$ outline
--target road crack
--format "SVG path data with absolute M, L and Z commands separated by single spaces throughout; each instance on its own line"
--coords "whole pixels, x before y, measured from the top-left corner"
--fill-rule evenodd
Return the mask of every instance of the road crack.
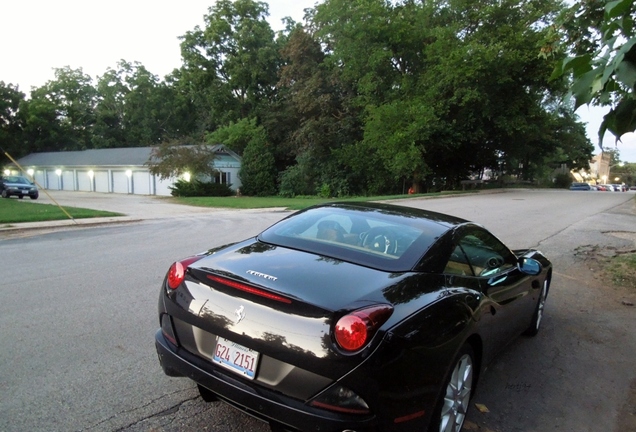
M 104 425 L 114 421 L 118 417 L 133 413 L 142 410 L 155 404 L 169 397 L 183 393 L 190 392 L 190 389 L 183 389 L 171 393 L 165 394 L 157 398 L 151 400 L 143 405 L 137 406 L 131 409 L 120 411 L 88 427 L 80 430 L 82 431 L 103 430 Z M 158 412 L 149 415 L 129 423 L 127 425 L 111 429 L 118 432 L 125 430 L 145 421 L 154 418 L 166 416 L 173 414 L 179 410 L 183 404 L 196 400 L 199 396 L 196 396 L 187 398 L 178 402 L 173 405 Z

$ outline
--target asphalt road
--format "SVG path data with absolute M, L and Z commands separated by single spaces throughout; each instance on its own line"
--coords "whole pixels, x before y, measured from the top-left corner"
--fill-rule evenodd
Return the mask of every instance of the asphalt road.
M 114 225 L 0 232 L 0 255 L 4 270 L 0 291 L 0 431 L 267 431 L 267 426 L 222 404 L 204 404 L 190 380 L 164 376 L 157 362 L 153 338 L 157 325 L 156 306 L 159 286 L 170 263 L 177 259 L 215 246 L 249 237 L 289 213 L 281 210 L 263 211 L 212 210 L 172 205 L 161 198 L 56 192 L 54 198 L 65 204 L 127 213 L 131 222 Z M 636 287 L 618 291 L 601 279 L 581 254 L 596 245 L 603 250 L 636 249 L 636 210 L 633 193 L 607 193 L 556 191 L 509 191 L 502 193 L 430 200 L 416 199 L 400 203 L 452 214 L 482 223 L 512 247 L 537 247 L 553 260 L 555 273 L 542 330 L 536 338 L 520 338 L 508 347 L 484 375 L 473 401 L 489 408 L 487 413 L 472 408 L 464 430 L 505 432 L 524 431 L 636 431 L 636 355 L 635 308 L 622 304 L 636 301 Z

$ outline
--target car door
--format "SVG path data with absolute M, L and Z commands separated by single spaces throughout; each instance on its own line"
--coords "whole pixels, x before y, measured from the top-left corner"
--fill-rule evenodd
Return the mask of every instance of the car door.
M 479 226 L 470 226 L 460 232 L 455 238 L 455 247 L 447 265 L 446 273 L 462 271 L 456 277 L 454 283 L 466 283 L 465 278 L 474 278 L 478 287 L 485 297 L 481 303 L 480 327 L 489 337 L 495 350 L 505 345 L 514 337 L 526 329 L 529 324 L 533 309 L 531 292 L 532 282 L 531 278 L 519 270 L 516 256 L 494 236 Z

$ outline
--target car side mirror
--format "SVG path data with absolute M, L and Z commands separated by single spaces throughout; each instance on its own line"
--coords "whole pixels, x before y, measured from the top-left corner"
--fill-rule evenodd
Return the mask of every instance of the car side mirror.
M 542 272 L 542 267 L 540 263 L 536 260 L 531 258 L 524 257 L 519 259 L 518 266 L 519 270 L 526 274 L 534 276 L 538 275 Z

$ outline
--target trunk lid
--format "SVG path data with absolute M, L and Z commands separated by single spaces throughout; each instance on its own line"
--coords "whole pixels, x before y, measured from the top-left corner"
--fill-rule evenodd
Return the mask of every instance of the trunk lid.
M 178 336 L 188 349 L 210 359 L 214 358 L 216 341 L 221 337 L 258 352 L 263 364 L 278 365 L 269 367 L 273 376 L 287 376 L 287 368 L 294 373 L 304 370 L 322 376 L 336 379 L 347 373 L 371 353 L 383 335 L 377 333 L 371 343 L 354 355 L 341 351 L 332 340 L 332 328 L 336 320 L 349 311 L 372 304 L 389 303 L 384 297 L 381 288 L 396 281 L 388 273 L 304 252 L 274 246 L 250 240 L 216 252 L 190 265 L 185 283 L 171 297 L 179 309 L 170 312 L 175 318 Z M 211 279 L 218 276 L 244 287 L 257 289 L 258 295 Z M 285 299 L 270 298 L 270 294 Z
M 331 312 L 368 302 L 386 302 L 379 289 L 395 282 L 396 275 L 331 258 L 250 240 L 236 245 L 221 252 L 215 253 L 193 264 L 191 268 L 226 276 L 235 280 L 255 285 L 298 301 Z

